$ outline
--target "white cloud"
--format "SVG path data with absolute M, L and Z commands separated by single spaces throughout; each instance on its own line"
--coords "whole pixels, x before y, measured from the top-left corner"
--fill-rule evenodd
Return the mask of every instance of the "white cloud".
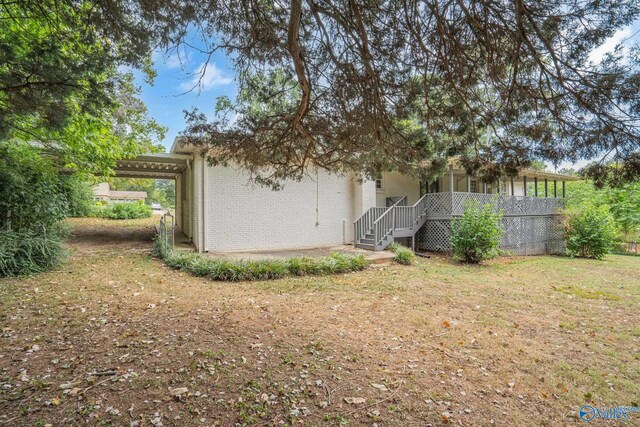
M 606 54 L 610 52 L 613 52 L 616 46 L 632 36 L 632 27 L 626 27 L 615 32 L 613 36 L 609 38 L 601 45 L 590 53 L 589 59 L 596 64 L 600 63 L 603 59 Z
M 152 54 L 152 61 L 158 66 L 162 66 L 168 69 L 188 69 L 191 62 L 192 56 L 191 52 L 185 49 L 181 51 L 176 49 L 168 51 L 157 49 Z
M 230 84 L 233 80 L 233 78 L 224 75 L 222 71 L 213 63 L 203 63 L 196 69 L 188 80 L 181 83 L 179 87 L 183 90 L 197 89 L 200 91 L 206 91 L 218 86 Z

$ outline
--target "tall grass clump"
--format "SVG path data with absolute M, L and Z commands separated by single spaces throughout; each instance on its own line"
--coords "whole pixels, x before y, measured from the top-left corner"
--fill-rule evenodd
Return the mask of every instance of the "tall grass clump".
M 249 281 L 278 279 L 290 276 L 322 275 L 344 273 L 363 270 L 370 264 L 362 254 L 354 256 L 336 253 L 321 258 L 299 257 L 283 260 L 258 260 L 254 261 L 244 260 L 235 261 L 212 258 L 196 253 L 175 251 L 166 247 L 162 239 L 156 238 L 155 255 L 162 258 L 168 266 L 201 277 L 216 281 Z
M 462 217 L 453 218 L 450 240 L 453 250 L 453 254 L 456 259 L 463 262 L 476 264 L 488 259 L 498 256 L 500 252 L 499 247 L 504 233 L 504 229 L 502 225 L 502 213 L 495 213 L 495 205 L 489 204 L 482 205 L 471 202 L 466 204 Z
M 61 242 L 65 230 L 61 223 L 68 212 L 69 206 L 61 180 L 50 161 L 43 157 L 29 145 L 14 141 L 0 143 L 0 276 L 11 276 L 38 273 L 54 266 L 62 259 L 64 253 Z
M 405 265 L 411 265 L 415 260 L 415 253 L 411 249 L 396 242 L 394 242 L 389 245 L 389 250 L 395 254 L 394 260 L 399 263 Z
M 56 230 L 52 232 L 28 230 L 13 232 L 5 230 L 0 230 L 0 277 L 6 277 L 39 273 L 56 266 L 64 256 L 64 252 L 61 248 L 62 243 L 61 239 L 65 235 L 65 230 Z

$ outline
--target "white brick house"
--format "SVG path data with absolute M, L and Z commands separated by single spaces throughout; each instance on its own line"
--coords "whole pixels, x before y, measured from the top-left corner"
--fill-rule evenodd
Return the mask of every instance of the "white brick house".
M 494 183 L 486 183 L 469 176 L 452 161 L 447 174 L 430 183 L 423 183 L 396 172 L 383 173 L 380 180 L 359 182 L 351 174 L 337 175 L 322 171 L 312 171 L 302 181 L 286 181 L 282 190 L 277 191 L 252 183 L 247 173 L 235 167 L 210 166 L 190 147 L 183 147 L 176 140 L 168 157 L 175 156 L 186 163 L 176 175 L 176 221 L 178 226 L 193 242 L 199 252 L 217 252 L 321 247 L 353 243 L 362 248 L 380 250 L 394 240 L 403 239 L 429 250 L 448 250 L 448 229 L 452 217 L 461 214 L 467 199 L 496 203 L 515 228 L 510 231 L 508 223 L 504 245 L 522 253 L 549 253 L 549 227 L 564 194 L 564 182 L 574 177 L 536 171 L 525 171 L 515 179 L 507 178 Z

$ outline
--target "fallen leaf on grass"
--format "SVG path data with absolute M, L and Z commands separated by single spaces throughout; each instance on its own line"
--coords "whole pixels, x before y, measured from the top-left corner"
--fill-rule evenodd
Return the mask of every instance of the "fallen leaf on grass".
M 372 383 L 371 386 L 381 391 L 388 391 L 388 389 L 385 385 L 381 384 L 378 384 Z
M 179 388 L 172 389 L 171 392 L 171 396 L 176 399 L 178 400 L 184 395 L 188 393 L 188 388 L 186 387 L 177 387 Z

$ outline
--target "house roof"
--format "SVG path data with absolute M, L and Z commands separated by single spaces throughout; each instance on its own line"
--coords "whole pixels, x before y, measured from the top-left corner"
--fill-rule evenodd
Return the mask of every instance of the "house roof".
M 518 177 L 537 178 L 562 181 L 577 181 L 583 178 L 576 176 L 568 175 L 545 171 L 541 171 L 527 168 L 523 168 L 518 175 Z M 449 164 L 453 166 L 455 171 L 464 171 L 464 169 L 456 158 L 451 158 Z
M 532 169 L 522 169 L 519 175 L 520 177 L 525 176 L 528 178 L 536 178 L 566 181 L 576 181 L 582 179 L 579 177 L 545 171 L 540 171 Z M 177 136 L 174 140 L 170 152 L 175 155 L 183 154 L 193 154 L 196 148 L 190 144 L 183 146 L 184 137 Z M 453 165 L 455 170 L 464 170 L 460 165 L 458 160 L 455 158 L 451 158 L 449 162 Z
M 93 187 L 93 192 L 94 196 L 111 198 L 114 199 L 120 199 L 141 200 L 147 198 L 147 191 L 133 191 L 115 190 L 111 190 L 108 182 L 104 182 L 98 184 Z
M 182 146 L 182 143 L 185 138 L 180 136 L 175 137 L 170 150 L 170 153 L 177 154 L 192 154 L 196 148 L 190 144 Z
M 148 194 L 144 191 L 108 191 L 108 197 L 112 198 L 121 199 L 146 199 Z

